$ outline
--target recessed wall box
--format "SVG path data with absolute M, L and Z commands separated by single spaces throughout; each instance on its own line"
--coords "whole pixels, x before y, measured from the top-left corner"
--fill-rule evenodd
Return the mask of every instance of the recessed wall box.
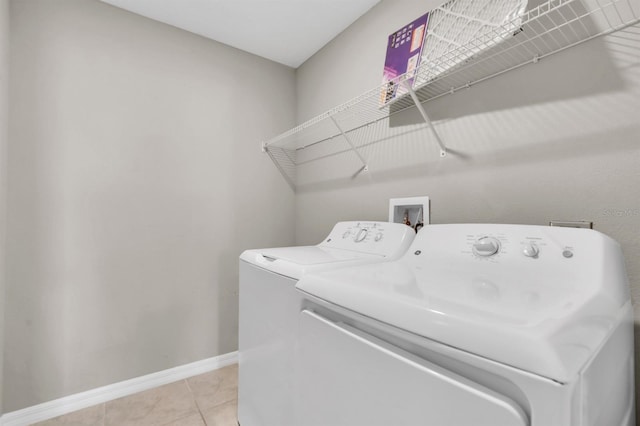
M 425 196 L 421 196 L 417 197 L 395 198 L 389 200 L 389 222 L 396 223 L 403 223 L 413 228 L 417 231 L 423 226 L 430 223 L 430 208 L 429 197 Z

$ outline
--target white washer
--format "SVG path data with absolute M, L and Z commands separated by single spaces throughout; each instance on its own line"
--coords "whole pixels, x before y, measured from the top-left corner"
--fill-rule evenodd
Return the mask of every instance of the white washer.
M 296 286 L 304 296 L 295 361 L 295 425 L 300 426 L 406 426 L 432 425 L 479 426 L 635 426 L 634 391 L 633 323 L 628 281 L 620 246 L 611 238 L 593 230 L 535 226 L 466 224 L 462 225 L 430 225 L 422 229 L 405 255 L 398 261 L 306 275 Z
M 245 251 L 240 257 L 239 332 L 239 376 L 238 419 L 241 426 L 283 426 L 292 425 L 292 368 L 294 341 L 300 309 L 301 296 L 295 289 L 295 284 L 306 272 L 339 268 L 354 265 L 393 260 L 403 255 L 413 240 L 415 232 L 405 225 L 382 222 L 339 222 L 320 244 L 313 246 L 278 248 Z

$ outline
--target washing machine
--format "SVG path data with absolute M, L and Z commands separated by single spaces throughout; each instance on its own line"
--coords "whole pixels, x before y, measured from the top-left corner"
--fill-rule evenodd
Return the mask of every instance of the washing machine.
M 304 298 L 299 316 L 298 340 L 294 360 L 294 421 L 297 426 L 445 426 L 635 426 L 634 389 L 633 324 L 628 281 L 620 247 L 614 240 L 596 231 L 585 229 L 513 225 L 459 224 L 427 226 L 420 231 L 406 254 L 397 261 L 305 275 L 296 286 Z
M 411 228 L 399 223 L 364 222 L 339 222 L 322 242 L 314 246 L 309 246 L 248 250 L 240 255 L 239 308 L 239 368 L 238 419 L 241 426 L 292 426 L 292 362 L 301 296 L 294 286 L 305 273 L 362 264 L 379 263 L 399 258 L 407 250 L 416 233 Z

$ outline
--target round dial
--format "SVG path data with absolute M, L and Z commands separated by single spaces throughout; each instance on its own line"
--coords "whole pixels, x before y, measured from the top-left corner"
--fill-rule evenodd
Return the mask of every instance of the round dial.
M 536 244 L 532 243 L 526 243 L 523 249 L 523 254 L 528 257 L 535 258 L 537 258 L 539 253 L 539 249 Z
M 473 245 L 473 251 L 477 256 L 488 257 L 496 254 L 500 249 L 500 242 L 496 238 L 487 236 L 478 239 Z
M 377 233 L 374 239 L 376 242 L 381 240 L 383 236 L 383 234 L 382 233 L 378 233 L 378 235 Z
M 350 231 L 347 231 L 343 233 L 342 237 L 343 239 L 347 238 L 350 234 Z
M 360 229 L 354 238 L 355 243 L 356 242 L 360 242 L 364 240 L 367 236 L 368 233 L 368 229 L 364 228 L 363 228 L 361 229 Z

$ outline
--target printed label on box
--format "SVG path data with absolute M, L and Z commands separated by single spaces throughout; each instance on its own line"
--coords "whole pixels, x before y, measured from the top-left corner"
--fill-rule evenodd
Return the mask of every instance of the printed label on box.
M 388 40 L 383 77 L 384 89 L 381 94 L 381 106 L 385 105 L 395 98 L 400 96 L 407 92 L 406 88 L 400 87 L 394 79 L 406 73 L 411 76 L 419 65 L 428 21 L 429 14 L 427 13 L 407 25 L 399 30 L 389 35 Z M 413 84 L 413 79 L 412 77 L 407 80 L 407 84 Z

